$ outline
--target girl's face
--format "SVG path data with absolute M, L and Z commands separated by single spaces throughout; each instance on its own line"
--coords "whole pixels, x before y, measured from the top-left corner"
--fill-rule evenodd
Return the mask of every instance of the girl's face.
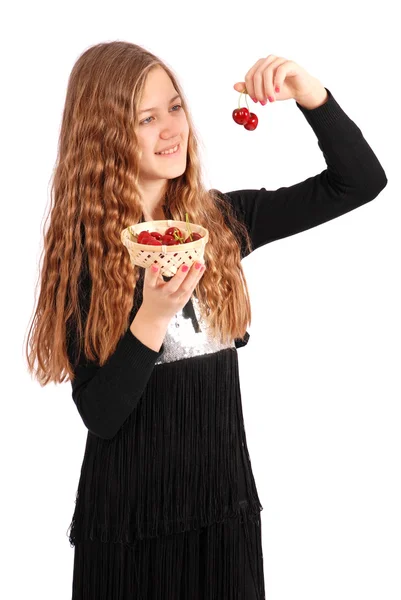
M 174 178 L 183 174 L 186 168 L 189 127 L 184 109 L 180 106 L 181 100 L 172 84 L 171 80 L 163 68 L 157 67 L 148 74 L 143 97 L 139 107 L 137 133 L 142 155 L 140 161 L 140 179 L 143 183 Z M 167 148 L 175 147 L 179 143 L 178 151 L 170 155 L 161 155 L 155 154 Z

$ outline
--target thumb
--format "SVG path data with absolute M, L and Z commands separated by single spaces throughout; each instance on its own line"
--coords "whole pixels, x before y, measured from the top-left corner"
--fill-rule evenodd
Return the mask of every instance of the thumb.
M 240 92 L 244 92 L 246 90 L 246 86 L 245 82 L 238 82 L 233 86 L 236 91 Z

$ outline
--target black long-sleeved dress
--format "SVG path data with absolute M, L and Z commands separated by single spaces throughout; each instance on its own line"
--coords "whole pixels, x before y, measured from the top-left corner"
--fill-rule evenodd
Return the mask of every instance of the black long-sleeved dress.
M 260 513 L 262 509 L 252 472 L 244 428 L 239 379 L 237 348 L 248 343 L 249 334 L 224 346 L 210 336 L 198 310 L 198 299 L 194 296 L 170 323 L 163 344 L 157 353 L 138 340 L 128 328 L 108 362 L 102 368 L 79 357 L 72 386 L 72 396 L 88 432 L 69 538 L 74 547 L 73 600 L 126 600 L 135 598 L 173 600 L 255 600 L 265 598 Z M 327 90 L 329 97 L 325 104 L 313 110 L 305 109 L 296 103 L 315 133 L 327 165 L 326 170 L 295 185 L 271 191 L 264 188 L 235 191 L 226 194 L 237 216 L 246 224 L 254 250 L 266 244 L 311 228 L 344 214 L 376 198 L 387 184 L 385 172 L 360 130 Z M 67 344 L 70 360 L 76 359 L 76 346 L 72 333 Z M 135 291 L 142 295 L 143 273 Z M 89 283 L 82 291 L 89 298 Z M 134 303 L 132 318 L 140 304 Z M 242 244 L 242 259 L 248 252 Z

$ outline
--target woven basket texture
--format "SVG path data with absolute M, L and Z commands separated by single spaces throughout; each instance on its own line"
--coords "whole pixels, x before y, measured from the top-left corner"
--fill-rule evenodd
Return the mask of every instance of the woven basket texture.
M 204 262 L 204 249 L 209 237 L 209 233 L 207 229 L 201 226 L 183 221 L 178 221 L 169 219 L 165 220 L 145 221 L 128 227 L 123 230 L 121 234 L 121 241 L 128 250 L 132 265 L 148 268 L 153 264 L 159 264 L 161 271 L 161 275 L 169 277 L 174 275 L 183 263 L 190 267 L 195 261 Z M 174 226 L 178 227 L 186 238 L 191 233 L 198 233 L 203 237 L 193 242 L 183 244 L 155 246 L 148 245 L 135 242 L 132 234 L 137 236 L 142 231 L 147 230 L 150 232 L 156 231 L 164 234 L 166 229 Z

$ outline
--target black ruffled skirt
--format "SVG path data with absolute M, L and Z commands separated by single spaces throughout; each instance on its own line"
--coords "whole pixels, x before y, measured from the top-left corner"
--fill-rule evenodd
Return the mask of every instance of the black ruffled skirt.
M 156 366 L 139 404 L 112 440 L 100 439 L 89 432 L 69 537 L 71 545 L 75 546 L 72 592 L 72 600 L 259 600 L 265 599 L 260 511 L 262 510 L 252 472 L 244 430 L 236 348 L 228 348 L 212 354 L 189 358 Z
M 140 540 L 133 545 L 93 540 L 77 542 L 75 547 L 72 600 L 244 600 L 260 600 L 265 599 L 260 520 L 255 522 L 237 517 L 199 529 L 176 534 Z

